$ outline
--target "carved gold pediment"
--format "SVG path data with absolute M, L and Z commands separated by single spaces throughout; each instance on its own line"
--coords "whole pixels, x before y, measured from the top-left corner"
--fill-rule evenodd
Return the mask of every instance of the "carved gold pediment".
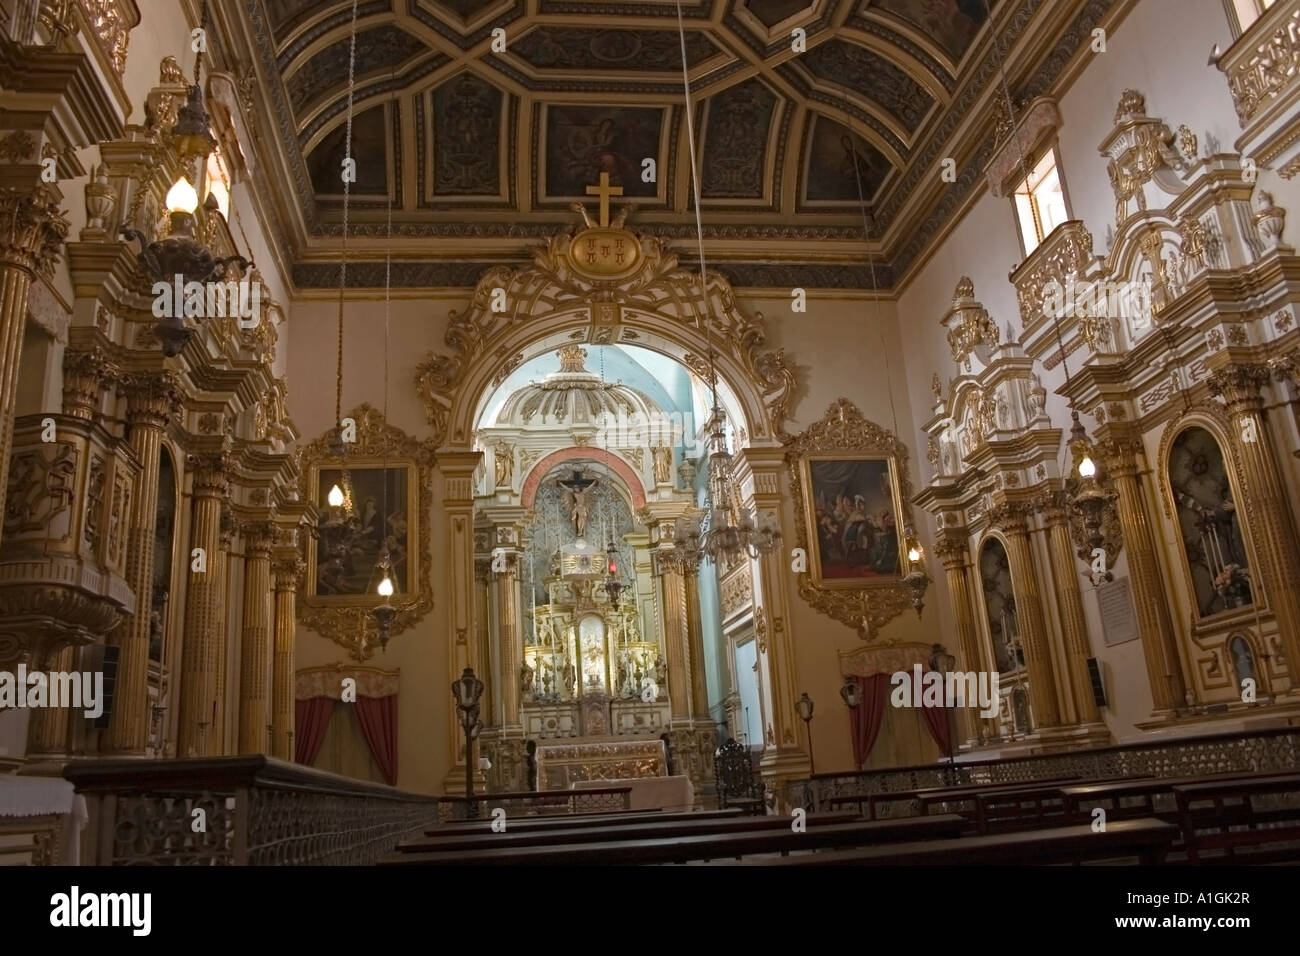
M 1056 228 L 1009 277 L 1015 287 L 1023 325 L 1028 328 L 1044 314 L 1044 303 L 1050 292 L 1056 292 L 1063 297 L 1068 284 L 1083 277 L 1093 258 L 1093 237 L 1081 220 L 1069 220 Z
M 433 432 L 433 445 L 464 441 L 467 436 L 446 434 L 458 392 L 473 363 L 485 355 L 507 360 L 513 350 L 503 342 L 523 321 L 539 327 L 551 316 L 575 328 L 574 335 L 598 343 L 639 339 L 638 325 L 672 339 L 676 328 L 685 351 L 709 337 L 716 351 L 739 365 L 762 396 L 770 434 L 781 436 L 797 390 L 794 370 L 781 349 L 765 350 L 767 333 L 761 312 L 751 318 L 740 311 L 728 280 L 713 272 L 708 277 L 708 304 L 701 309 L 699 276 L 678 267 L 678 260 L 657 237 L 645 237 L 615 225 L 560 233 L 532 252 L 533 263 L 518 268 L 492 267 L 483 273 L 467 310 L 453 311 L 444 337 L 448 352 L 431 352 L 417 367 L 416 388 Z M 493 311 L 491 306 L 504 300 L 506 311 Z M 636 247 L 619 246 L 617 240 L 634 241 Z

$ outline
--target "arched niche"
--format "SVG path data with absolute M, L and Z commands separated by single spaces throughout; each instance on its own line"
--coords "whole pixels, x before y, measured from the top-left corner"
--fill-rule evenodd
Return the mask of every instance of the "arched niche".
M 1162 491 L 1165 497 L 1165 508 L 1176 536 L 1178 563 L 1184 573 L 1196 617 L 1202 620 L 1253 604 L 1256 597 L 1253 588 L 1253 561 L 1248 528 L 1236 504 L 1241 500 L 1236 478 L 1236 462 L 1224 452 L 1226 435 L 1223 423 L 1210 414 L 1193 414 L 1170 426 L 1162 442 L 1160 458 Z
M 1023 670 L 1024 666 L 1023 649 L 1020 645 L 1020 629 L 1018 623 L 1014 589 L 1007 550 L 1000 537 L 991 533 L 980 545 L 978 556 L 979 579 L 981 586 L 981 598 L 993 654 L 999 673 L 1006 674 Z

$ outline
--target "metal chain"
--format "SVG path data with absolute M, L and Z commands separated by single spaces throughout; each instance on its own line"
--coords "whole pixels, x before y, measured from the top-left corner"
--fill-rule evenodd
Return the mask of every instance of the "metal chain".
M 344 175 L 343 180 L 344 200 L 343 204 L 342 235 L 337 323 L 337 351 L 335 428 L 341 428 L 342 386 L 343 382 L 344 306 L 348 259 L 348 237 L 350 190 L 350 179 Z M 352 0 L 351 31 L 348 76 L 348 91 L 344 158 L 351 159 L 356 56 L 358 0 Z

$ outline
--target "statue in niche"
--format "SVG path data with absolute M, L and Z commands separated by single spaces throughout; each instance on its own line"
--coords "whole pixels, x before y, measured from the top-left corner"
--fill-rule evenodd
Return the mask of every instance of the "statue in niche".
M 672 449 L 660 444 L 652 449 L 654 478 L 657 485 L 670 482 L 672 455 Z
M 940 439 L 940 443 L 942 466 L 944 474 L 955 474 L 957 470 L 955 443 L 951 437 L 950 432 L 944 432 Z
M 661 655 L 657 655 L 655 661 L 653 668 L 654 681 L 660 687 L 666 686 L 666 674 L 667 668 L 665 660 Z
M 521 686 L 521 694 L 524 700 L 532 701 L 534 693 L 534 670 L 525 662 L 520 672 Z
M 1046 391 L 1038 374 L 1035 372 L 1030 375 L 1032 386 L 1026 397 L 1026 407 L 1030 421 L 1037 419 L 1044 409 L 1046 396 Z
M 996 400 L 997 417 L 999 428 L 1006 429 L 1010 427 L 1010 407 L 1005 395 L 999 393 Z
M 562 679 L 563 695 L 565 699 L 571 698 L 575 692 L 574 687 L 576 672 L 573 664 L 566 654 L 562 671 Z
M 498 490 L 505 490 L 509 488 L 512 480 L 514 451 L 513 447 L 504 442 L 499 442 L 494 447 L 494 457 L 496 486 Z

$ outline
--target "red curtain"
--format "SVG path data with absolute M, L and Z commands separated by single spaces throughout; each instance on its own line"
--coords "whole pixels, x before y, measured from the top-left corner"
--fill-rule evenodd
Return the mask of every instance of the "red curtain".
M 922 713 L 926 724 L 944 756 L 952 756 L 947 707 L 941 706 L 930 706 L 922 705 Z M 919 694 L 920 690 L 918 687 L 913 693 Z M 919 696 L 913 699 L 919 700 Z
M 387 783 L 395 787 L 397 778 L 397 695 L 378 698 L 358 696 L 355 705 L 361 729 L 367 744 Z
M 299 699 L 295 701 L 295 759 L 298 763 L 310 766 L 314 763 L 324 739 L 335 700 L 328 697 L 317 697 L 308 699 Z
M 889 676 L 881 672 L 866 677 L 854 676 L 854 680 L 859 684 L 860 706 L 850 709 L 853 748 L 856 767 L 861 768 L 878 737 L 883 721 L 884 706 L 888 695 Z

